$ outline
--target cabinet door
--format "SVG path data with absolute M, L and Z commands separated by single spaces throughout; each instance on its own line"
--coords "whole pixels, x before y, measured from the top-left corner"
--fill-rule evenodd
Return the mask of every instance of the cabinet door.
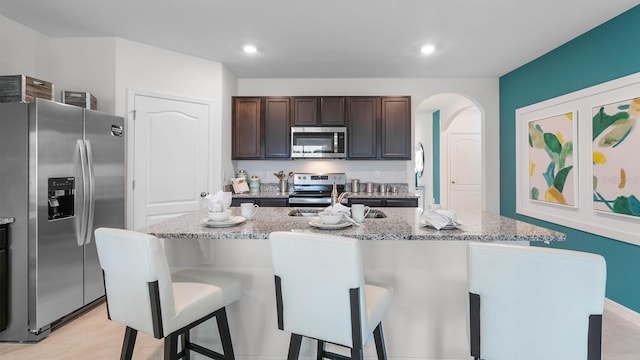
M 264 140 L 264 158 L 290 158 L 290 128 L 291 98 L 287 97 L 265 97 Z
M 381 102 L 381 158 L 386 159 L 392 159 L 411 160 L 411 112 L 410 97 L 382 97 Z
M 232 159 L 259 159 L 261 155 L 261 99 L 258 97 L 247 98 L 241 97 L 234 97 L 232 109 Z
M 8 319 L 8 258 L 6 228 L 6 226 L 0 226 L 0 331 L 7 329 Z
M 361 204 L 372 207 L 382 207 L 383 205 L 383 199 L 375 199 L 355 198 L 348 198 L 348 205 L 351 206 L 354 204 Z
M 347 104 L 348 144 L 347 143 L 348 152 L 347 157 L 350 159 L 375 159 L 377 156 L 377 129 L 379 113 L 378 109 L 379 97 L 348 97 Z
M 418 199 L 386 199 L 385 204 L 386 207 L 418 207 Z
M 345 97 L 321 97 L 321 125 L 330 126 L 345 126 Z
M 288 199 L 284 198 L 262 198 L 259 203 L 261 207 L 287 207 L 288 205 Z
M 295 97 L 293 100 L 293 122 L 295 126 L 318 126 L 318 109 L 319 99 L 316 97 Z

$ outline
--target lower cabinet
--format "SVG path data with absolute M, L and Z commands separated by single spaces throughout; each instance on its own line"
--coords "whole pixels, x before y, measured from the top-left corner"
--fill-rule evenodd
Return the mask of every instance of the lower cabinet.
M 376 199 L 368 198 L 348 198 L 348 206 L 351 206 L 353 204 L 363 204 L 367 206 L 374 207 L 418 207 L 418 198 L 406 198 L 402 199 L 392 198 L 374 198 Z
M 240 204 L 245 203 L 252 203 L 256 204 L 261 207 L 288 207 L 288 198 L 233 198 L 231 206 L 236 207 L 240 206 Z
M 3 225 L 0 225 L 0 331 L 6 330 L 8 323 L 8 276 L 9 278 L 8 269 L 8 249 L 7 226 Z

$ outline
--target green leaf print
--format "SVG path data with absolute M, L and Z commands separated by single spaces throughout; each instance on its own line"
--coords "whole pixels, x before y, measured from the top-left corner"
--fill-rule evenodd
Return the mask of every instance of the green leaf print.
M 560 143 L 558 139 L 555 134 L 549 133 L 544 133 L 544 140 L 545 144 L 550 151 L 556 154 L 560 154 L 562 149 L 562 145 Z
M 553 186 L 561 193 L 563 192 L 563 188 L 566 182 L 567 177 L 572 168 L 572 166 L 567 166 L 569 167 L 563 168 L 559 171 L 558 172 L 553 182 Z
M 604 112 L 604 107 L 601 107 L 598 113 L 593 117 L 592 126 L 592 140 L 594 140 L 604 131 L 615 122 L 620 119 L 629 119 L 629 112 L 619 112 L 614 115 L 609 115 Z
M 573 151 L 573 146 L 572 142 L 569 141 L 564 143 L 558 159 L 558 167 L 560 168 L 564 168 L 566 159 L 567 156 L 571 156 Z

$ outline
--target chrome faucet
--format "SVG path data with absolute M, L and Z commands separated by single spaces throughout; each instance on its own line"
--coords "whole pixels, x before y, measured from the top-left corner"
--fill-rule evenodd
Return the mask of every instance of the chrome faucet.
M 350 196 L 350 192 L 345 192 L 347 191 L 343 192 L 342 192 L 337 199 L 337 203 L 341 204 L 343 199 L 347 197 L 349 194 Z

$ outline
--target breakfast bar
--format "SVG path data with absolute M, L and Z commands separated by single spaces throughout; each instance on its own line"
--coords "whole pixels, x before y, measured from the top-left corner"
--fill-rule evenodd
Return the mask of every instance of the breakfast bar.
M 485 212 L 458 212 L 457 217 L 460 225 L 457 229 L 439 231 L 424 225 L 421 208 L 377 208 L 376 218 L 366 218 L 361 226 L 351 225 L 335 230 L 326 230 L 309 224 L 318 218 L 299 215 L 312 213 L 311 209 L 261 207 L 253 219 L 240 222 L 234 226 L 217 228 L 205 226 L 208 211 L 202 210 L 180 216 L 148 227 L 141 230 L 164 239 L 169 264 L 173 270 L 197 266 L 225 272 L 240 279 L 243 284 L 243 298 L 228 309 L 230 324 L 237 359 L 281 359 L 287 356 L 289 335 L 277 329 L 275 296 L 268 237 L 272 231 L 317 232 L 361 239 L 366 281 L 386 284 L 394 289 L 390 308 L 383 322 L 389 359 L 469 359 L 467 328 L 468 307 L 466 255 L 466 244 L 471 241 L 486 241 L 516 244 L 526 246 L 531 242 L 564 241 L 564 234 L 516 220 Z M 220 344 L 214 324 L 205 324 L 194 330 L 194 335 L 213 346 Z M 315 358 L 315 342 L 304 339 L 301 354 L 303 358 Z M 375 358 L 375 349 L 372 343 L 366 346 L 365 357 Z M 240 216 L 240 208 L 233 208 L 233 216 Z

